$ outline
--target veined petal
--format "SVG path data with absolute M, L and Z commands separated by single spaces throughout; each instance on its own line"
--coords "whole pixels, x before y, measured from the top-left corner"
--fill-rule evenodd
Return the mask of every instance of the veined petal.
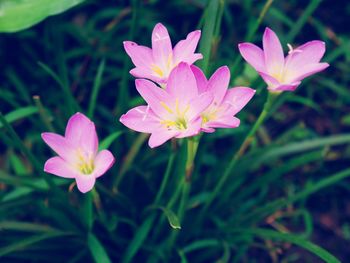
M 164 26 L 160 23 L 158 23 L 154 28 L 152 34 L 152 48 L 153 56 L 154 60 L 158 63 L 163 64 L 163 62 L 168 60 L 169 56 L 173 55 L 172 54 L 172 46 L 168 31 L 165 26 Z
M 88 118 L 83 114 L 78 112 L 70 118 L 66 127 L 65 138 L 75 147 L 80 148 L 87 152 L 91 152 L 95 154 L 98 148 L 98 140 L 96 132 L 94 123 Z
M 220 105 L 227 91 L 230 79 L 230 71 L 228 67 L 227 66 L 223 66 L 216 70 L 211 77 L 208 82 L 207 89 L 207 91 L 212 93 L 214 97 L 213 101 L 212 103 L 216 106 Z
M 76 160 L 75 148 L 62 136 L 54 133 L 46 132 L 48 133 L 42 133 L 41 136 L 42 138 L 48 146 L 67 162 L 72 163 Z
M 240 124 L 240 120 L 237 118 L 231 115 L 224 115 L 212 121 L 207 122 L 205 126 L 207 127 L 214 128 L 237 128 Z
M 124 41 L 123 44 L 124 44 L 124 48 L 127 53 L 130 57 L 134 65 L 138 68 L 142 69 L 142 71 L 138 71 L 138 73 L 145 72 L 145 73 L 146 74 L 141 77 L 146 77 L 146 75 L 152 75 L 151 65 L 154 63 L 152 52 L 153 51 L 149 48 L 144 46 L 140 46 L 135 43 L 131 41 Z
M 263 47 L 265 60 L 265 64 L 267 69 L 267 72 L 271 75 L 280 75 L 282 71 L 283 73 L 284 60 L 284 56 L 282 47 L 280 42 L 277 36 L 271 29 L 267 28 L 266 27 L 263 37 Z
M 264 53 L 262 49 L 255 45 L 250 43 L 242 43 L 238 45 L 238 47 L 240 52 L 243 57 L 255 70 L 260 71 L 266 71 Z
M 182 40 L 178 42 L 174 48 L 174 58 L 175 64 L 179 63 L 180 62 L 186 62 L 190 64 L 194 63 L 193 58 L 194 53 L 201 35 L 201 31 L 199 29 L 188 34 L 185 40 Z M 196 60 L 200 58 L 201 57 L 197 56 Z M 196 55 L 200 55 L 202 54 L 198 54 Z
M 178 98 L 181 103 L 185 104 L 189 102 L 190 100 L 198 95 L 197 83 L 193 73 L 189 65 L 186 63 L 181 62 L 178 66 L 173 69 L 168 79 L 166 90 L 172 98 Z
M 167 92 L 161 88 L 160 88 L 150 81 L 142 79 L 136 79 L 135 82 L 136 88 L 140 94 L 144 99 L 156 115 L 157 115 L 162 118 L 163 117 L 167 116 L 168 113 L 166 109 L 162 104 L 167 104 L 170 102 L 168 101 L 173 101 Z
M 205 76 L 202 70 L 198 67 L 194 65 L 191 65 L 191 69 L 195 77 L 199 94 L 203 93 L 207 91 L 207 87 L 208 81 Z
M 222 104 L 226 104 L 230 105 L 230 106 L 229 110 L 230 114 L 234 115 L 240 111 L 251 99 L 254 95 L 256 91 L 250 88 L 246 87 L 235 87 L 228 90 L 223 100 Z
M 95 168 L 94 170 L 94 174 L 95 178 L 97 178 L 101 176 L 108 170 L 111 168 L 115 161 L 115 159 L 111 152 L 108 150 L 101 150 L 97 155 L 94 161 Z
M 64 178 L 75 178 L 78 173 L 78 172 L 74 170 L 70 164 L 65 161 L 65 160 L 58 156 L 54 157 L 53 157 L 47 160 L 44 166 L 44 171 Z
M 161 78 L 156 76 L 152 73 L 149 72 L 149 70 L 145 70 L 144 68 L 133 68 L 129 73 L 135 77 L 138 78 L 144 78 L 149 79 L 157 83 L 166 83 L 167 78 Z
M 166 128 L 162 128 L 162 129 L 157 130 L 152 133 L 149 139 L 149 141 L 148 143 L 151 148 L 153 148 L 157 147 L 161 145 L 170 139 L 178 135 L 180 131 L 168 130 Z
M 273 88 L 267 88 L 271 91 L 293 91 L 299 86 L 301 82 L 299 81 L 297 82 L 296 82 L 288 84 L 282 84 L 278 85 Z
M 302 67 L 296 71 L 289 75 L 286 81 L 288 83 L 300 81 L 305 78 L 316 73 L 321 71 L 329 67 L 329 64 L 327 63 L 315 63 L 311 64 L 307 64 Z
M 280 85 L 280 82 L 272 76 L 266 73 L 262 72 L 258 72 L 263 79 L 266 83 L 267 85 L 269 85 L 267 86 L 272 88 L 277 86 Z
M 94 175 L 92 174 L 88 175 L 80 174 L 76 177 L 76 181 L 78 189 L 80 192 L 85 193 L 89 191 L 93 188 L 96 181 L 96 179 Z
M 313 40 L 315 41 L 310 41 L 301 46 L 300 46 L 295 49 L 290 51 L 290 54 L 287 56 L 285 64 L 285 71 L 292 71 L 292 72 L 296 71 L 300 68 L 304 67 L 306 64 L 317 63 L 320 61 L 323 56 L 325 52 L 325 44 L 323 41 Z
M 122 123 L 129 128 L 136 131 L 146 133 L 151 133 L 155 130 L 160 128 L 161 125 L 158 117 L 154 115 L 153 111 L 151 110 L 149 106 L 139 106 L 130 110 L 125 114 L 121 116 L 120 121 Z
M 201 114 L 203 112 L 212 104 L 213 98 L 213 97 L 212 93 L 208 92 L 205 92 L 193 99 L 189 104 L 190 105 L 188 113 L 188 119 L 191 121 L 198 118 Z

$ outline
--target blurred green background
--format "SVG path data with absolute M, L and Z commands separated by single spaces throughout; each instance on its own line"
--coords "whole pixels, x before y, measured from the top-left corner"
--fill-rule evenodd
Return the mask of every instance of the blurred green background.
M 0 262 L 251 262 L 324 262 L 337 262 L 330 254 L 346 263 L 350 255 L 350 184 L 349 178 L 350 142 L 350 36 L 349 31 L 350 3 L 344 0 L 276 1 L 230 0 L 171 0 L 96 1 L 87 0 L 63 13 L 48 18 L 33 27 L 14 33 L 1 33 L 0 38 L 0 59 L 2 67 L 0 74 L 0 111 L 5 116 L 0 123 Z M 118 122 L 119 117 L 130 108 L 143 103 L 134 86 L 134 79 L 128 72 L 133 67 L 121 44 L 125 40 L 132 40 L 142 45 L 151 46 L 151 30 L 159 21 L 168 28 L 173 45 L 195 29 L 202 29 L 203 37 L 198 50 L 206 52 L 210 75 L 218 66 L 229 65 L 231 72 L 231 86 L 244 85 L 257 89 L 257 94 L 239 116 L 242 125 L 236 129 L 225 129 L 203 136 L 196 161 L 191 193 L 181 230 L 173 229 L 168 222 L 174 223 L 179 200 L 170 202 L 179 183 L 184 154 L 182 146 L 172 147 L 171 142 L 153 151 L 148 147 L 144 136 L 128 130 Z M 203 215 L 202 208 L 227 164 L 261 111 L 266 95 L 266 87 L 254 70 L 242 60 L 237 47 L 238 43 L 248 41 L 261 45 L 262 34 L 266 25 L 277 33 L 286 51 L 288 42 L 295 46 L 317 38 L 326 42 L 327 50 L 323 60 L 331 65 L 326 71 L 308 78 L 295 92 L 282 94 L 264 125 L 259 130 L 249 151 L 244 155 L 219 196 Z M 48 175 L 60 189 L 54 191 L 47 186 L 41 170 L 45 160 L 53 154 L 39 137 L 41 132 L 54 131 L 62 134 L 68 118 L 77 111 L 89 113 L 96 125 L 100 140 L 115 154 L 117 161 L 112 170 L 98 180 L 97 189 L 99 196 L 95 197 L 94 222 L 92 230 L 88 231 L 90 222 L 83 208 L 87 198 L 75 190 L 67 190 L 72 181 Z M 162 196 L 155 200 L 160 184 L 166 174 L 170 179 Z M 37 8 L 27 9 L 22 14 L 40 13 Z M 0 12 L 7 5 L 0 1 Z M 0 30 L 5 25 L 0 15 Z

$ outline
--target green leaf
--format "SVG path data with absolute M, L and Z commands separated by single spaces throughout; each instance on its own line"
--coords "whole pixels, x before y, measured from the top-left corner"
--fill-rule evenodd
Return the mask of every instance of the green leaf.
M 38 112 L 38 111 L 37 107 L 31 106 L 26 107 L 20 108 L 9 113 L 4 116 L 7 122 L 10 123 L 29 116 L 34 114 Z M 0 128 L 4 127 L 3 126 L 2 122 L 1 124 L 0 122 Z
M 327 251 L 326 250 L 307 240 L 296 235 L 284 233 L 277 232 L 272 230 L 262 229 L 243 229 L 245 230 L 240 230 L 237 232 L 242 232 L 246 234 L 248 233 L 251 234 L 256 235 L 264 239 L 270 239 L 282 241 L 291 243 L 299 246 L 304 248 L 328 263 L 340 263 L 340 261 Z
M 160 206 L 153 206 L 149 208 L 152 209 L 158 209 L 162 210 L 167 218 L 168 221 L 170 226 L 175 229 L 181 229 L 181 227 L 179 219 L 175 213 L 171 210 L 168 208 Z
M 99 145 L 99 150 L 106 149 L 124 132 L 121 131 L 117 131 L 111 134 L 103 140 L 101 142 Z
M 96 237 L 94 234 L 90 233 L 88 235 L 88 246 L 93 257 L 95 262 L 98 263 L 110 263 L 111 261 L 105 249 L 101 243 Z
M 81 3 L 86 0 L 2 0 L 0 3 L 0 32 L 14 32 L 28 28 L 33 25 L 41 21 L 49 16 L 58 14 L 63 12 L 72 7 Z

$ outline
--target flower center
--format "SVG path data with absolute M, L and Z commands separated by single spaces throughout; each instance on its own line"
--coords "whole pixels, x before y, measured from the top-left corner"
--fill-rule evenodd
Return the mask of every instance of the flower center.
M 79 148 L 77 152 L 78 160 L 77 167 L 80 172 L 85 175 L 87 175 L 91 174 L 94 170 L 94 164 L 93 155 L 90 153 L 86 153 L 84 152 L 80 149 Z
M 187 105 L 185 109 L 181 110 L 179 107 L 179 103 L 178 99 L 176 99 L 175 104 L 175 110 L 171 109 L 166 103 L 162 102 L 160 102 L 161 106 L 170 114 L 169 119 L 163 120 L 162 119 L 160 123 L 165 126 L 168 130 L 174 129 L 174 128 L 178 130 L 186 130 L 188 126 L 186 115 L 190 108 L 190 105 Z
M 164 59 L 163 63 L 159 63 L 162 65 L 156 64 L 151 64 L 151 69 L 154 74 L 158 77 L 167 77 L 171 71 L 176 65 L 174 65 L 172 57 L 172 53 L 170 53 L 168 57 L 165 59 Z

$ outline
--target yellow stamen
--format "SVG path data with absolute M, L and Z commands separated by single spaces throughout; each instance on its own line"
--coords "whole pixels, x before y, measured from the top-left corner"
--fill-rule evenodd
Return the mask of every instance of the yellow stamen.
M 167 104 L 161 101 L 160 103 L 162 107 L 166 110 L 171 114 L 173 114 L 174 113 Z
M 163 77 L 164 74 L 160 67 L 154 64 L 151 65 L 151 70 L 155 73 L 161 77 Z

